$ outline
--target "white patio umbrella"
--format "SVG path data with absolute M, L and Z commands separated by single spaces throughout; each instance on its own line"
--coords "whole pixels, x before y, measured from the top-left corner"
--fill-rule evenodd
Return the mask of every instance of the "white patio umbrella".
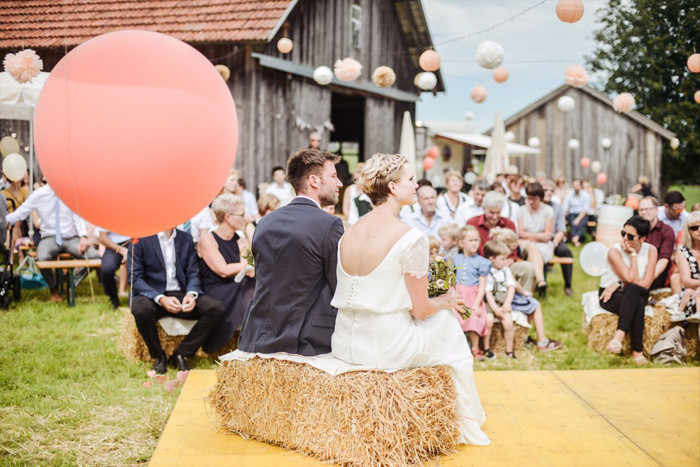
M 504 172 L 509 165 L 509 157 L 506 149 L 505 132 L 503 121 L 499 113 L 497 111 L 495 122 L 491 134 L 491 144 L 487 151 L 484 166 L 484 173 L 489 183 L 493 183 L 497 175 Z
M 409 111 L 405 111 L 403 117 L 402 127 L 400 139 L 399 153 L 408 159 L 409 164 L 416 170 L 416 147 L 414 129 L 410 113 Z

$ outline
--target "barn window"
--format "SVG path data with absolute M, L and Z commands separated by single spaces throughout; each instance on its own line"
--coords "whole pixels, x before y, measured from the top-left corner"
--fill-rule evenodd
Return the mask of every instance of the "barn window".
M 354 4 L 351 7 L 351 13 L 350 17 L 351 27 L 351 43 L 354 48 L 361 48 L 362 15 L 362 9 L 360 5 Z

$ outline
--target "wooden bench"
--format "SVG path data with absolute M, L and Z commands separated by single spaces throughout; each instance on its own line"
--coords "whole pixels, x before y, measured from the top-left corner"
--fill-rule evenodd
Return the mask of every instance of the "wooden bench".
M 565 257 L 554 257 L 549 260 L 547 264 L 550 265 L 560 264 L 561 265 L 573 265 L 575 262 L 573 258 Z
M 101 267 L 101 259 L 75 259 L 69 254 L 63 253 L 58 256 L 57 260 L 41 261 L 35 262 L 40 269 L 55 269 L 57 272 L 57 282 L 59 289 L 59 293 L 63 294 L 64 288 L 66 293 L 66 301 L 69 306 L 75 306 L 75 274 L 74 272 L 76 268 L 97 268 Z

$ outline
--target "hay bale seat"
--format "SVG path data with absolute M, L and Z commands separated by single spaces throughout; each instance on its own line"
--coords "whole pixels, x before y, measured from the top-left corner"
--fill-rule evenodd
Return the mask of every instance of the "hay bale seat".
M 495 322 L 492 329 L 492 334 L 490 340 L 490 348 L 493 353 L 506 353 L 506 344 L 503 327 L 500 322 Z M 513 347 L 514 352 L 524 346 L 529 333 L 529 328 L 521 326 L 514 322 L 515 332 Z
M 455 388 L 449 366 L 439 366 L 402 370 L 391 373 L 380 371 L 365 371 L 349 372 L 334 376 L 306 364 L 275 359 L 255 357 L 246 361 L 224 361 L 216 371 L 216 383 L 208 398 L 215 411 L 218 425 L 228 431 L 304 453 L 325 461 L 354 466 L 397 465 L 416 464 L 437 456 L 455 451 L 459 435 Z
M 120 348 L 122 352 L 130 362 L 145 361 L 152 361 L 146 345 L 136 326 L 134 318 L 129 309 L 124 311 L 122 319 L 122 333 L 120 343 Z M 157 321 L 156 325 L 160 342 L 166 355 L 171 355 L 184 339 L 186 336 L 182 335 L 178 336 L 169 336 Z M 236 333 L 223 347 L 212 354 L 207 354 L 201 348 L 196 352 L 196 357 L 216 358 L 237 348 L 238 333 Z

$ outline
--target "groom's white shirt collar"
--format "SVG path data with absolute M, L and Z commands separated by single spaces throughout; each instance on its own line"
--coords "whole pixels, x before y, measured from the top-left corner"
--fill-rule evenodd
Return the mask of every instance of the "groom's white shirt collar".
M 296 198 L 303 198 L 308 199 L 315 203 L 319 208 L 320 210 L 321 208 L 320 203 L 317 201 L 307 196 L 303 195 L 297 195 Z

